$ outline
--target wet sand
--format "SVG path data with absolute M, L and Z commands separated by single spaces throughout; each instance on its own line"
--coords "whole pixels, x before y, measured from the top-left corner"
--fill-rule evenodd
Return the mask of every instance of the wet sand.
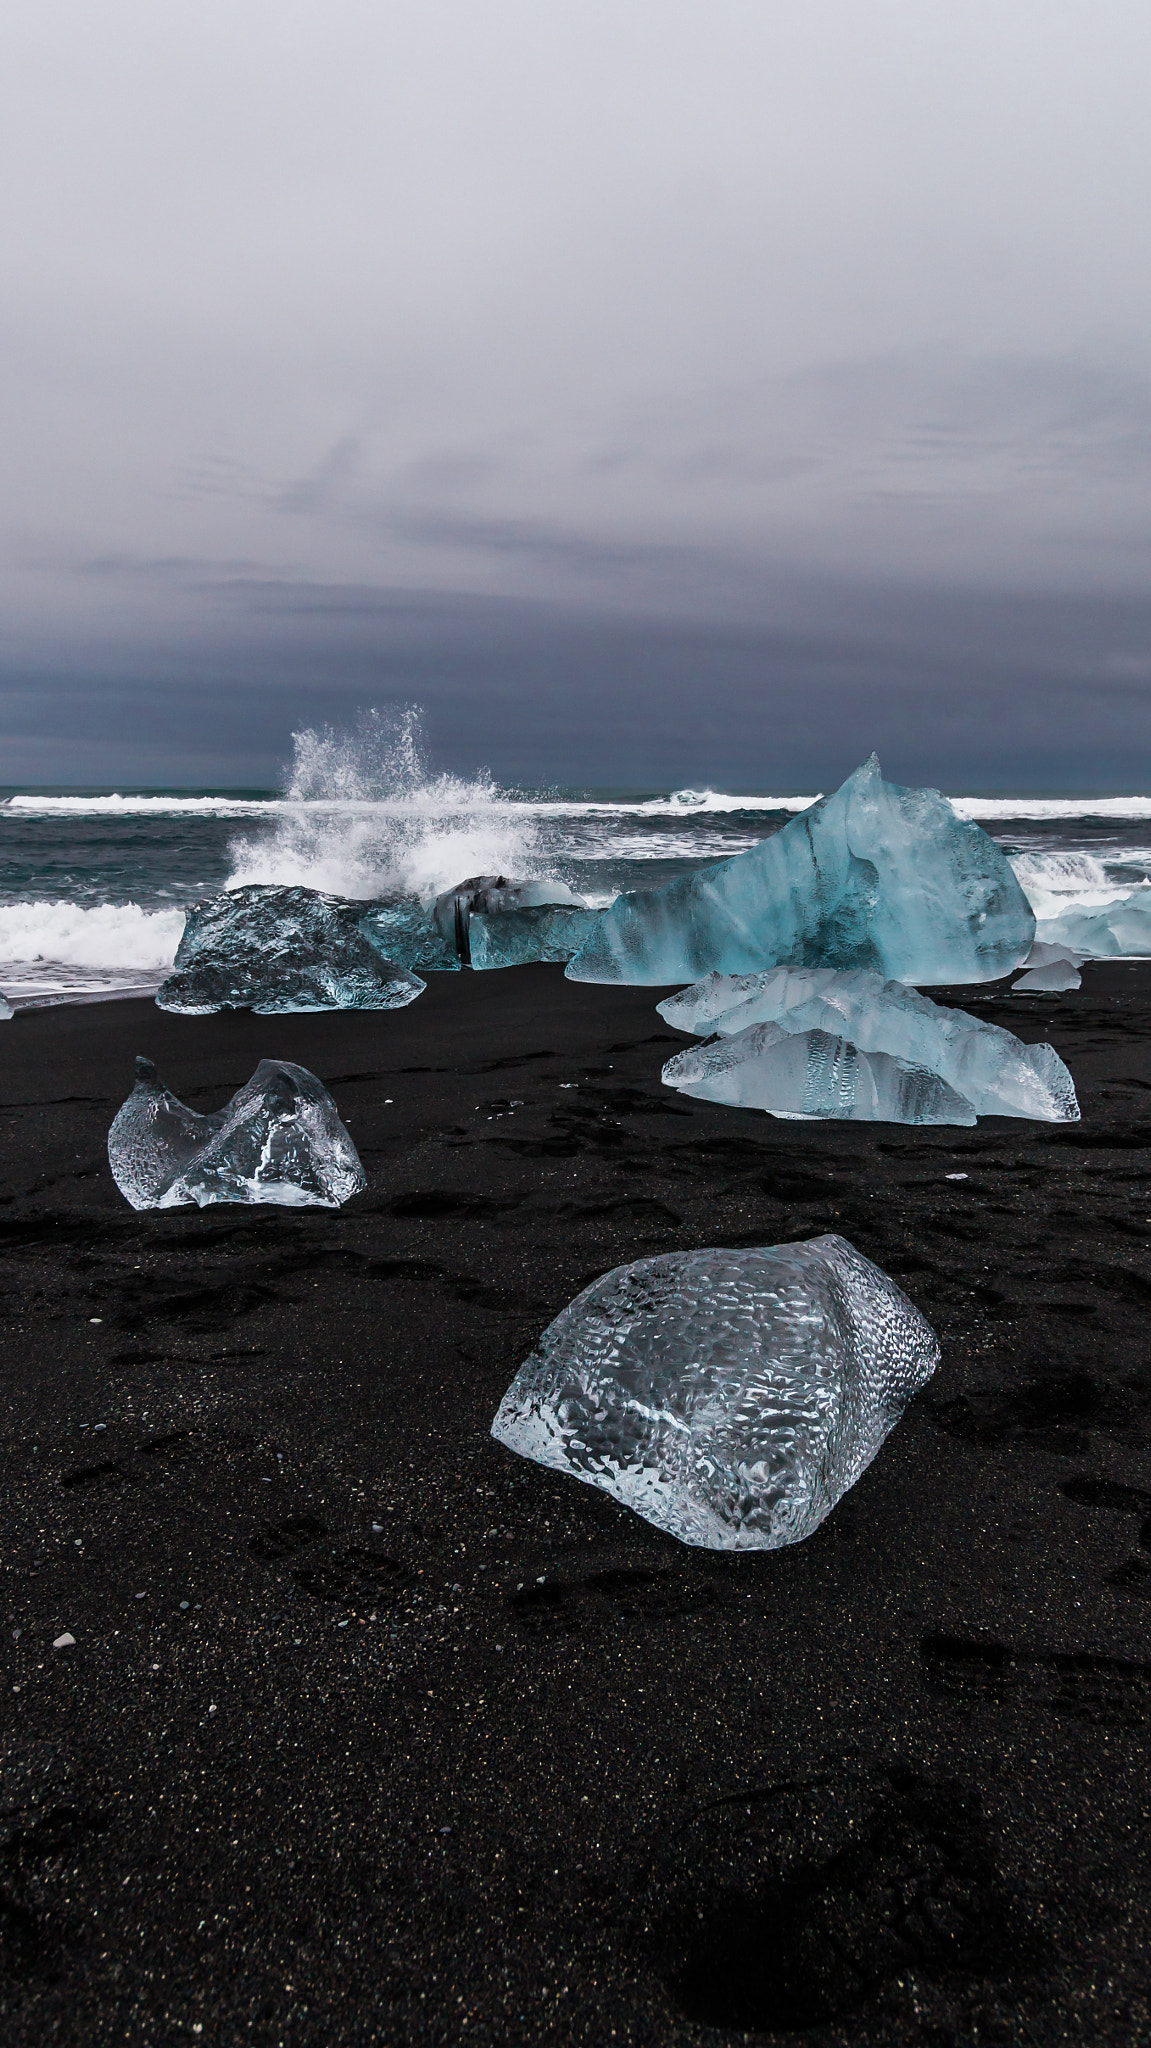
M 178 1019 L 143 1001 L 26 1013 L 0 1028 L 0 1288 L 5 1562 L 0 1790 L 0 2005 L 6 2043 L 505 2043 L 719 2044 L 748 2037 L 819 2044 L 1149 2042 L 1147 1786 L 1151 1699 L 1151 1261 L 1151 965 L 1089 966 L 1078 995 L 973 1002 L 975 1013 L 1056 1045 L 1076 1076 L 1085 1121 L 1069 1128 L 987 1119 L 973 1131 L 792 1124 L 688 1102 L 658 1082 L 676 1038 L 653 1010 L 659 991 L 581 988 L 550 967 L 432 978 L 426 996 L 399 1014 Z M 944 1364 L 861 1481 L 815 1537 L 787 1552 L 730 1558 L 683 1548 L 591 1490 L 518 1460 L 489 1438 L 490 1419 L 517 1364 L 554 1313 L 597 1272 L 658 1250 L 800 1238 L 837 1229 L 898 1280 L 941 1334 Z M 301 1061 L 329 1085 L 365 1160 L 369 1190 L 339 1214 L 228 1209 L 135 1216 L 111 1183 L 103 1142 L 140 1050 L 195 1108 L 216 1108 L 266 1054 Z

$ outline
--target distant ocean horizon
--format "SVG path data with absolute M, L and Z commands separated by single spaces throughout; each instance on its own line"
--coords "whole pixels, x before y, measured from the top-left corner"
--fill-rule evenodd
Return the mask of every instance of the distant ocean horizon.
M 154 990 L 169 969 L 190 903 L 246 883 L 302 885 L 360 899 L 414 895 L 426 900 L 472 874 L 562 878 L 591 905 L 606 905 L 622 890 L 660 885 L 698 866 L 742 853 L 817 800 L 822 791 L 786 789 L 505 789 L 483 773 L 471 780 L 428 772 L 411 731 L 382 750 L 330 734 L 300 735 L 295 767 L 284 788 L 9 787 L 0 789 L 0 991 L 18 1004 L 82 1001 Z M 950 792 L 957 814 L 980 823 L 1008 854 L 1039 917 L 1073 906 L 1094 907 L 1151 886 L 1151 793 Z

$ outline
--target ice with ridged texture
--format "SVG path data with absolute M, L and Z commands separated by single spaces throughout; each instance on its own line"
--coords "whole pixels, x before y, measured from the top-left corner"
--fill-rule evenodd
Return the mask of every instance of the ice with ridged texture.
M 304 888 L 250 885 L 190 907 L 170 975 L 156 994 L 158 1007 L 183 1014 L 206 1014 L 229 1008 L 248 1009 L 261 1016 L 338 1009 L 392 1009 L 407 1005 L 422 992 L 426 984 L 397 963 L 385 958 L 361 926 L 366 905 Z
M 793 1031 L 778 1023 L 764 1023 L 734 1037 L 687 1049 L 663 1067 L 663 1083 L 697 1098 L 738 1107 L 760 1109 L 784 1119 L 874 1121 L 923 1125 L 975 1125 L 976 1115 L 969 1103 L 940 1076 L 926 1068 L 882 1052 L 865 1052 L 844 1038 L 819 1029 Z
M 662 1078 L 690 1093 L 796 1115 L 792 1096 L 779 1097 L 778 1073 L 789 1057 L 773 1036 L 751 1038 L 753 1027 L 769 1025 L 799 1035 L 825 1034 L 865 1056 L 877 1081 L 879 1105 L 870 1111 L 860 1106 L 861 1072 L 853 1095 L 848 1080 L 854 1070 L 846 1053 L 837 1054 L 836 1076 L 831 1078 L 828 1048 L 816 1045 L 809 1052 L 808 1083 L 813 1098 L 834 1099 L 836 1086 L 845 1088 L 856 1105 L 845 1113 L 903 1122 L 973 1122 L 976 1115 L 998 1115 L 1054 1122 L 1079 1120 L 1080 1112 L 1071 1073 L 1049 1044 L 1026 1045 L 1008 1031 L 937 1003 L 900 984 L 870 973 L 777 968 L 757 977 L 712 977 L 656 1006 L 664 1018 L 684 1029 L 716 1032 L 734 1049 L 694 1048 L 668 1063 Z M 935 1075 L 970 1113 L 941 1114 L 947 1100 L 880 1076 L 875 1062 L 886 1055 L 909 1070 Z M 804 1108 L 802 1114 L 839 1116 L 843 1111 Z
M 805 1242 L 751 1250 L 704 1249 L 639 1260 L 595 1280 L 551 1324 L 517 1374 L 496 1415 L 492 1435 L 516 1452 L 598 1487 L 684 1543 L 731 1551 L 779 1548 L 810 1536 L 870 1463 L 913 1395 L 936 1370 L 940 1350 L 934 1332 L 899 1288 L 843 1237 L 828 1234 Z
M 1051 918 L 1044 918 L 1037 928 L 1037 939 L 1066 952 L 1078 952 L 1083 958 L 1151 957 L 1151 886 L 1145 885 L 1126 896 L 1101 905 L 1069 906 Z
M 420 974 L 427 972 L 458 971 L 461 965 L 454 943 L 445 939 L 433 923 L 429 911 L 418 898 L 406 897 L 375 901 L 360 905 L 359 929 L 377 951 L 394 964 Z
M 202 1115 L 186 1107 L 158 1080 L 153 1062 L 140 1056 L 136 1062 L 136 1086 L 114 1120 L 108 1136 L 109 1164 L 119 1190 L 136 1210 L 230 1202 L 336 1208 L 367 1185 L 357 1151 L 329 1093 L 312 1073 L 292 1063 L 263 1059 L 249 1082 L 219 1111 Z
M 570 959 L 583 943 L 598 913 L 571 903 L 514 909 L 495 916 L 472 914 L 468 922 L 468 941 L 471 966 L 478 971 L 542 962 L 563 963 Z
M 530 915 L 559 908 L 584 912 L 589 926 L 593 916 L 565 883 L 542 880 L 513 880 L 497 875 L 474 876 L 442 893 L 432 906 L 431 919 L 442 940 L 453 947 L 460 964 L 489 968 L 526 963 L 542 959 L 567 960 L 586 934 L 582 925 L 565 951 L 554 950 L 555 937 L 566 929 L 550 918 Z M 480 959 L 472 957 L 471 930 L 473 918 L 483 920 L 485 929 L 479 934 Z M 506 916 L 517 921 L 507 936 L 495 929 Z M 551 944 L 552 950 L 538 950 Z
M 657 888 L 622 895 L 598 917 L 588 940 L 565 971 L 574 980 L 655 985 L 696 980 L 706 972 L 754 973 L 776 965 L 869 969 L 887 978 L 925 984 L 985 982 L 1006 974 L 1022 962 L 1035 936 L 1035 916 L 1007 858 L 977 824 L 961 821 L 940 793 L 886 783 L 874 754 L 833 794 L 822 799 L 750 851 Z

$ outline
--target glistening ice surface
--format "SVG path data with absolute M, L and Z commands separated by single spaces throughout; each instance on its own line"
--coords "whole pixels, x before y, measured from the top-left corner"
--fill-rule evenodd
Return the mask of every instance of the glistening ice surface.
M 961 821 L 940 794 L 886 783 L 874 755 L 831 796 L 823 799 L 750 851 L 657 889 L 625 894 L 601 914 L 588 940 L 566 969 L 569 978 L 586 981 L 658 984 L 694 980 L 708 971 L 742 974 L 780 965 L 872 970 L 889 979 L 928 984 L 984 982 L 1008 973 L 1026 956 L 1035 934 L 1035 917 L 1008 860 L 978 825 Z
M 769 1549 L 800 1541 L 814 1530 L 866 1468 L 911 1398 L 937 1368 L 940 1347 L 929 1325 L 891 1280 L 838 1234 L 755 1251 L 711 1249 L 663 1255 L 616 1269 L 587 1287 L 550 1325 L 508 1389 L 491 1433 L 514 1451 L 606 1491 L 661 1529 L 689 1544 L 723 1550 Z
M 798 1104 L 770 1099 L 775 1083 L 763 1062 L 779 1069 L 783 1056 L 776 1036 L 752 1027 L 775 1025 L 790 1033 L 827 1034 L 874 1060 L 879 1054 L 939 1079 L 970 1112 L 1057 1121 L 1077 1121 L 1080 1114 L 1071 1073 L 1049 1044 L 1027 1045 L 1006 1030 L 934 1002 L 899 983 L 865 972 L 779 968 L 757 976 L 729 977 L 714 975 L 657 1005 L 660 1014 L 683 1030 L 716 1032 L 730 1044 L 689 1050 L 665 1066 L 663 1080 L 692 1094 L 795 1114 Z M 899 1110 L 898 1097 L 872 1114 L 900 1122 L 972 1122 L 973 1115 L 910 1114 Z M 851 1111 L 804 1109 L 801 1114 L 868 1114 L 861 1108 Z M 826 1096 L 831 1085 L 819 1085 L 812 1053 L 812 1088 Z
M 932 1070 L 881 1051 L 865 1052 L 844 1037 L 820 1029 L 792 1030 L 781 1023 L 763 1023 L 729 1039 L 689 1048 L 664 1065 L 663 1083 L 693 1097 L 733 1106 L 763 1110 L 783 1119 L 876 1121 L 921 1125 L 973 1126 L 977 1116 L 969 1103 Z
M 365 906 L 301 887 L 285 889 L 253 884 L 190 907 L 171 974 L 155 996 L 160 1008 L 185 1014 L 206 1014 L 228 1008 L 245 1008 L 262 1015 L 333 1009 L 390 1009 L 405 1006 L 422 992 L 426 983 L 380 952 L 370 931 L 360 927 Z
M 295 1064 L 263 1059 L 249 1082 L 219 1111 L 202 1116 L 186 1107 L 159 1082 L 153 1062 L 141 1057 L 136 1060 L 136 1087 L 113 1121 L 108 1138 L 109 1164 L 119 1190 L 136 1210 L 227 1203 L 336 1207 L 367 1186 L 362 1164 L 329 1094 L 317 1077 Z

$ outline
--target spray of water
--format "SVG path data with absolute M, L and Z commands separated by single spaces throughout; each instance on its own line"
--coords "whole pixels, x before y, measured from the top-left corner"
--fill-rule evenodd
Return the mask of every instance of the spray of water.
M 294 734 L 294 758 L 276 821 L 268 830 L 233 840 L 230 888 L 252 883 L 308 887 L 356 899 L 415 897 L 428 904 L 441 891 L 473 874 L 499 872 L 518 878 L 551 875 L 538 817 L 483 773 L 470 781 L 429 770 L 417 706 L 393 711 L 368 711 L 349 732 L 327 726 Z

